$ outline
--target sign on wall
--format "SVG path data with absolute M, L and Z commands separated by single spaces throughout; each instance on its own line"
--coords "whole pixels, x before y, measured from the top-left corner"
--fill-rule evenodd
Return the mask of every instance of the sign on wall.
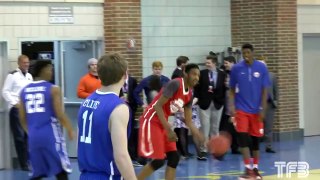
M 49 24 L 73 24 L 74 22 L 73 11 L 73 7 L 71 6 L 50 6 L 49 9 Z

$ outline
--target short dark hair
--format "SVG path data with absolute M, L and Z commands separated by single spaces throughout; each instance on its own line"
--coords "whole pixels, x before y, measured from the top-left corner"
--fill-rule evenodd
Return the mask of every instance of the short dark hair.
M 50 60 L 36 60 L 32 68 L 32 72 L 30 73 L 34 76 L 32 77 L 39 77 L 41 73 L 42 70 L 49 65 L 52 65 L 52 61 Z
M 218 60 L 216 55 L 209 55 L 205 58 L 208 60 L 211 60 L 213 62 L 211 63 L 217 64 Z
M 183 63 L 187 63 L 189 60 L 190 59 L 186 56 L 179 56 L 176 60 L 176 64 L 177 66 L 181 66 Z
M 227 61 L 234 64 L 236 63 L 236 61 L 235 57 L 232 56 L 228 56 L 224 58 L 224 61 Z
M 254 48 L 252 44 L 247 43 L 242 45 L 242 49 L 251 49 L 249 50 L 254 51 Z
M 189 73 L 191 69 L 199 69 L 200 70 L 198 65 L 193 63 L 189 63 L 191 64 L 187 64 L 184 69 L 184 70 L 185 73 Z
M 108 54 L 102 56 L 99 60 L 97 65 L 97 69 L 98 75 L 101 80 L 101 84 L 105 86 L 108 86 L 116 83 L 120 81 L 122 77 L 126 74 L 128 65 L 126 60 L 120 54 L 116 53 L 106 53 Z
M 154 90 L 159 92 L 162 86 L 161 83 L 160 76 L 156 75 L 151 75 L 150 77 L 148 86 L 150 91 Z

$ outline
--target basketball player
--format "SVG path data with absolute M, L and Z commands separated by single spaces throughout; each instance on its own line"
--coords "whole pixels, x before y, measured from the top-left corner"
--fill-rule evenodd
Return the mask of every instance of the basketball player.
M 159 93 L 149 105 L 144 112 L 140 119 L 139 140 L 139 154 L 144 157 L 154 159 L 144 167 L 138 176 L 138 179 L 145 179 L 155 171 L 163 166 L 165 161 L 165 157 L 167 157 L 167 164 L 165 176 L 165 180 L 175 180 L 176 168 L 179 162 L 179 155 L 176 146 L 177 136 L 168 123 L 168 116 L 175 113 L 184 111 L 185 117 L 185 123 L 190 129 L 193 135 L 203 143 L 204 138 L 192 122 L 192 89 L 198 82 L 200 73 L 199 68 L 196 64 L 186 64 L 184 72 L 184 77 L 171 80 L 165 87 L 161 89 Z
M 98 62 L 97 69 L 99 78 L 101 79 L 102 87 L 89 96 L 81 105 L 78 115 L 78 127 L 79 131 L 78 142 L 78 160 L 81 173 L 80 180 L 87 180 L 102 179 L 115 180 L 125 179 L 128 180 L 135 180 L 136 178 L 133 166 L 127 149 L 128 135 L 129 109 L 125 101 L 119 98 L 119 93 L 125 82 L 127 74 L 127 63 L 125 59 L 118 54 L 111 53 L 101 57 Z
M 62 131 L 61 125 L 66 128 L 70 139 L 73 140 L 73 130 L 68 118 L 63 111 L 63 106 L 60 88 L 50 83 L 53 74 L 51 61 L 43 60 L 37 60 L 34 66 L 34 81 L 22 89 L 20 96 L 21 101 L 19 109 L 19 112 L 21 124 L 24 129 L 28 134 L 28 146 L 32 172 L 32 179 L 36 180 L 50 176 L 55 175 L 58 180 L 67 180 L 68 178 L 67 173 L 71 173 L 70 162 L 66 150 L 65 140 Z
M 259 173 L 258 169 L 259 155 L 259 138 L 263 136 L 263 122 L 267 105 L 267 97 L 268 87 L 270 84 L 268 71 L 266 67 L 262 62 L 255 60 L 253 56 L 254 52 L 253 46 L 250 44 L 244 44 L 242 47 L 243 60 L 232 67 L 230 77 L 230 115 L 235 118 L 235 126 L 238 133 L 238 140 L 243 159 L 245 166 L 245 174 L 240 178 L 247 179 L 253 178 L 262 179 L 262 177 Z M 252 141 L 253 163 L 253 167 L 251 167 L 249 146 Z

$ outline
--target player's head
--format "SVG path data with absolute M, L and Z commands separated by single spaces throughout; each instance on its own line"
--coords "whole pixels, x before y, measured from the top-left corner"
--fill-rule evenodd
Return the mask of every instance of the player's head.
M 159 92 L 162 86 L 161 87 L 161 83 L 160 76 L 156 75 L 151 75 L 149 81 L 149 86 L 148 84 L 150 92 L 152 90 L 158 91 Z
M 232 56 L 227 56 L 229 57 L 225 57 L 224 60 L 224 65 L 226 69 L 226 70 L 230 71 L 232 67 L 236 62 L 235 58 Z
M 104 86 L 107 86 L 119 83 L 121 83 L 121 86 L 123 86 L 125 80 L 127 75 L 127 67 L 128 65 L 126 60 L 120 54 L 116 53 L 106 53 L 108 54 L 101 56 L 98 62 L 97 69 L 98 75 L 101 80 L 101 84 Z
M 177 66 L 182 68 L 186 65 L 189 60 L 190 59 L 186 56 L 179 56 L 176 60 L 176 64 Z
M 193 87 L 198 84 L 200 73 L 199 66 L 197 64 L 191 63 L 189 64 L 187 64 L 184 69 L 184 74 L 186 82 L 189 87 Z
M 30 63 L 28 56 L 24 55 L 20 55 L 18 58 L 18 65 L 21 70 L 21 71 L 26 72 L 28 71 Z
M 48 81 L 52 80 L 53 74 L 53 68 L 51 60 L 37 60 L 33 66 L 33 73 L 34 78 L 36 78 Z
M 253 60 L 254 52 L 254 50 L 253 45 L 249 44 L 244 44 L 242 47 L 242 54 L 245 61 L 248 62 Z
M 163 65 L 161 61 L 154 61 L 152 64 L 152 70 L 154 75 L 156 75 L 161 76 L 163 67 Z

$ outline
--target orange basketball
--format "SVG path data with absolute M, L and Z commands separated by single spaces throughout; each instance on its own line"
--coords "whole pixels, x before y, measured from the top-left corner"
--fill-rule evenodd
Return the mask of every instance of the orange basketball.
M 211 137 L 211 138 L 208 143 L 208 148 L 210 152 L 216 159 L 220 159 L 229 149 L 231 144 L 230 137 L 229 137 L 225 134 L 221 134 L 216 136 Z

